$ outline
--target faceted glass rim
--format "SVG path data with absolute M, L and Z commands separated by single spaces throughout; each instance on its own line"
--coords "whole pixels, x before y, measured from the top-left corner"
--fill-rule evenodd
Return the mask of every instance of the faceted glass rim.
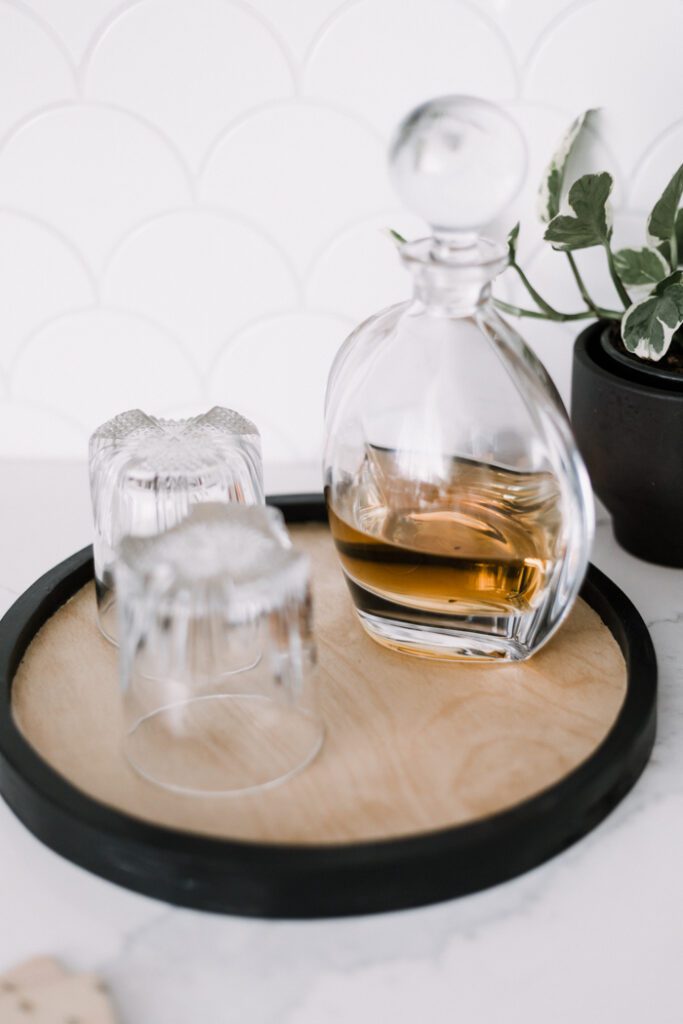
M 96 428 L 90 438 L 91 448 L 99 442 L 109 442 L 124 441 L 146 433 L 148 429 L 155 430 L 162 436 L 177 427 L 179 433 L 191 426 L 210 433 L 223 432 L 227 436 L 249 436 L 260 437 L 259 430 L 253 422 L 233 409 L 216 405 L 206 412 L 194 416 L 175 419 L 155 416 L 137 408 L 127 410 L 118 414 Z
M 310 561 L 307 555 L 293 549 L 285 528 L 282 514 L 275 508 L 259 505 L 198 503 L 181 523 L 152 537 L 123 537 L 118 546 L 115 570 L 119 600 L 125 593 L 132 601 L 147 595 L 171 611 L 175 600 L 186 610 L 196 609 L 218 614 L 228 622 L 239 623 L 285 606 L 290 601 L 306 601 L 310 583 Z M 169 541 L 178 538 L 182 545 L 175 551 Z M 258 545 L 257 554 L 249 560 Z

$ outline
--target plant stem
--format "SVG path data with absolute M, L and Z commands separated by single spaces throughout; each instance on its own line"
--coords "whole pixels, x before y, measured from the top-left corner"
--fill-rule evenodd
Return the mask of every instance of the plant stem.
M 586 319 L 593 319 L 597 316 L 606 319 L 620 320 L 622 315 L 619 311 L 609 310 L 597 307 L 593 310 L 587 310 L 575 313 L 562 313 L 554 310 L 552 314 L 525 309 L 508 303 L 499 299 L 494 299 L 494 303 L 497 308 L 512 315 L 529 318 L 547 320 L 555 322 L 565 322 Z
M 670 260 L 672 271 L 676 271 L 678 264 L 678 241 L 675 228 L 674 229 L 670 241 Z
M 559 315 L 557 310 L 544 300 L 531 284 L 521 267 L 514 261 L 509 264 L 517 273 L 532 299 L 541 310 L 549 317 L 555 317 Z
M 628 308 L 631 304 L 631 300 L 618 274 L 614 263 L 614 259 L 608 241 L 604 246 L 606 253 L 610 275 L 619 296 L 625 308 Z
M 570 251 L 566 251 L 566 255 L 568 259 L 573 275 L 581 296 L 588 307 L 596 314 L 598 307 L 589 294 L 580 273 L 573 255 Z

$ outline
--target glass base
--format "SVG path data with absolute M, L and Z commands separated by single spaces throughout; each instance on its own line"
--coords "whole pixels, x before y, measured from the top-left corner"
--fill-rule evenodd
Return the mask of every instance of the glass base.
M 453 617 L 453 622 L 446 627 L 429 623 L 429 616 L 422 613 L 422 622 L 412 623 L 355 609 L 366 632 L 381 645 L 395 651 L 433 660 L 448 661 L 463 661 L 518 662 L 530 657 L 532 652 L 512 637 L 519 622 L 519 616 L 497 616 L 488 621 L 484 618 L 471 616 Z M 484 631 L 493 627 L 495 632 Z
M 194 698 L 162 707 L 137 721 L 126 736 L 125 754 L 132 767 L 145 779 L 169 790 L 190 795 L 218 796 L 243 793 L 273 786 L 289 779 L 312 762 L 322 747 L 325 729 L 320 718 L 306 710 L 289 706 L 264 696 L 245 694 L 216 694 Z
M 96 577 L 97 621 L 100 632 L 106 640 L 115 646 L 119 647 L 118 636 L 118 616 L 113 585 L 103 582 Z

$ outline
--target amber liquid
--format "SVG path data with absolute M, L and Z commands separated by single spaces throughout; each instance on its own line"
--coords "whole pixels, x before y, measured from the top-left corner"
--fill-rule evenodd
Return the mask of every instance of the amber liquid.
M 559 495 L 556 479 L 551 473 L 527 473 L 464 459 L 452 459 L 435 483 L 418 482 L 400 472 L 407 459 L 391 450 L 369 447 L 357 478 L 327 497 L 330 527 L 355 603 L 361 611 L 390 614 L 401 608 L 400 618 L 409 618 L 406 612 L 436 613 L 437 617 L 510 615 L 527 611 L 536 606 L 556 562 L 560 524 Z

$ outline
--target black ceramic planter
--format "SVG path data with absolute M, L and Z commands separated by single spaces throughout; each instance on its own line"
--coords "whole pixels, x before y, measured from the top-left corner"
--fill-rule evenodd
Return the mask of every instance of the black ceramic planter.
M 629 552 L 647 561 L 674 567 L 683 567 L 683 381 L 672 374 L 655 375 L 614 357 L 601 342 L 605 324 L 598 322 L 583 331 L 575 342 L 573 365 L 571 415 L 575 435 L 589 472 L 595 492 L 612 514 L 616 539 Z

